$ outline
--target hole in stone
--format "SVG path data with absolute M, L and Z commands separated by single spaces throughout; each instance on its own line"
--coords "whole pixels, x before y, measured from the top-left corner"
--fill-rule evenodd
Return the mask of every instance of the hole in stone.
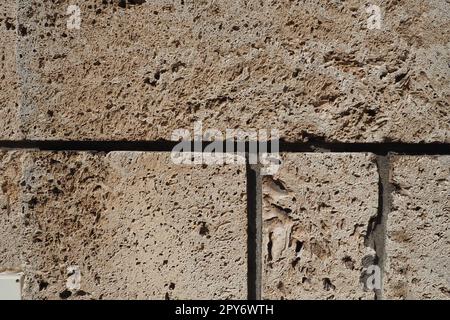
M 268 261 L 272 261 L 272 249 L 273 245 L 272 238 L 273 233 L 271 233 L 273 232 L 269 233 L 269 240 L 267 245 L 268 257 Z
M 201 236 L 205 236 L 208 235 L 209 231 L 208 227 L 206 226 L 206 222 L 202 222 L 202 226 L 200 228 L 199 233 Z
M 323 286 L 324 290 L 328 291 L 331 290 L 335 290 L 335 286 L 334 286 L 329 278 L 324 278 L 323 280 L 322 278 L 323 284 Z
M 59 295 L 61 299 L 65 299 L 69 298 L 72 294 L 69 290 L 66 290 L 62 291 Z
M 345 256 L 342 260 L 342 261 L 347 268 L 353 270 L 354 268 L 354 262 L 351 257 L 347 256 Z
M 303 242 L 297 240 L 296 242 L 296 246 L 295 251 L 297 254 L 300 253 L 301 250 L 303 246 Z
M 39 291 L 45 290 L 48 287 L 49 283 L 43 280 L 41 281 L 39 281 Z

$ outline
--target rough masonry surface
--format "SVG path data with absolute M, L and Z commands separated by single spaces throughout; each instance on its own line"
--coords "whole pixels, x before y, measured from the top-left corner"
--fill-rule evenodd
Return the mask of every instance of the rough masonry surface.
M 450 189 L 449 185 L 450 169 L 450 156 L 421 157 L 415 156 L 394 156 L 391 174 L 391 182 L 395 185 L 395 190 L 392 195 L 392 209 L 388 216 L 387 230 L 385 280 L 383 297 L 387 299 L 450 299 L 450 206 Z
M 19 130 L 29 140 L 148 140 L 169 139 L 176 128 L 192 128 L 194 121 L 202 121 L 205 128 L 280 129 L 282 139 L 290 141 L 305 141 L 312 138 L 330 141 L 363 142 L 399 141 L 406 142 L 449 142 L 449 54 L 450 4 L 443 0 L 417 1 L 388 1 L 381 4 L 381 28 L 373 30 L 367 26 L 372 14 L 367 12 L 367 3 L 359 1 L 244 1 L 237 0 L 215 1 L 122 1 L 116 0 L 57 1 L 18 0 L 18 68 L 21 90 L 18 120 L 12 117 L 15 91 L 11 87 L 9 105 L 0 111 L 9 115 L 0 119 L 11 130 Z M 67 27 L 73 14 L 67 14 L 68 5 L 79 5 L 82 21 L 79 29 Z M 10 29 L 1 49 L 9 61 L 14 56 L 13 33 Z M 13 18 L 10 5 L 1 4 L 1 14 Z M 7 70 L 8 79 L 13 78 L 13 64 Z M 3 19 L 1 29 L 11 23 Z
M 129 152 L 95 153 L 1 152 L 1 198 L 0 255 L 1 265 L 25 271 L 24 298 L 29 299 L 136 299 L 245 299 L 247 295 L 247 264 L 246 233 L 247 229 L 245 167 L 237 165 L 196 167 L 170 164 L 170 154 Z
M 15 1 L 5 1 L 0 4 L 0 140 L 19 139 L 20 122 L 18 117 L 19 107 L 19 94 L 16 51 L 17 29 L 17 9 Z
M 365 284 L 365 270 L 376 261 L 375 251 L 366 242 L 373 219 L 377 216 L 378 194 L 377 184 L 378 180 L 377 169 L 374 156 L 369 154 L 284 154 L 282 167 L 276 175 L 263 178 L 263 262 L 262 297 L 268 299 L 374 299 L 374 294 Z
M 78 152 L 0 151 L 0 271 L 25 272 L 24 299 L 208 299 L 245 299 L 261 286 L 263 299 L 450 299 L 449 247 L 449 156 L 385 156 L 389 144 L 413 151 L 423 143 L 442 142 L 435 152 L 445 154 L 450 140 L 450 2 L 445 0 L 376 1 L 298 0 L 261 1 L 233 0 L 214 1 L 198 0 L 1 0 L 0 5 L 0 146 L 38 145 L 48 149 L 52 144 L 66 150 L 82 145 L 107 151 L 117 145 L 108 141 L 151 142 L 167 150 L 175 129 L 189 129 L 193 140 L 194 124 L 201 120 L 204 129 L 240 130 L 278 129 L 282 140 L 295 143 L 310 142 L 345 142 L 344 146 L 377 142 L 384 156 L 364 153 L 338 153 L 284 153 L 279 172 L 256 182 L 244 162 L 232 165 L 181 165 L 174 162 L 169 152 Z M 366 286 L 370 266 L 381 267 L 382 288 L 376 292 Z M 262 235 L 262 244 L 253 240 Z M 255 254 L 257 261 L 246 261 Z M 262 215 L 262 231 L 258 226 Z

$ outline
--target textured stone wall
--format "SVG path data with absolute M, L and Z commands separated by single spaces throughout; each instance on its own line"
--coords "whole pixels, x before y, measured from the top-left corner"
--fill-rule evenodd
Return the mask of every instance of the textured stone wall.
M 363 154 L 287 154 L 283 159 L 283 167 L 275 176 L 264 178 L 263 185 L 263 247 L 264 251 L 263 298 L 315 299 L 334 298 L 341 299 L 348 298 L 357 299 L 374 297 L 359 284 L 366 259 L 372 260 L 376 253 L 366 242 L 368 228 L 371 221 L 377 216 L 378 194 L 378 179 L 376 165 L 373 155 Z
M 66 287 L 68 267 L 75 266 L 81 271 L 81 287 L 73 292 L 76 297 L 97 298 L 236 298 L 247 298 L 247 271 L 246 233 L 247 229 L 245 166 L 198 167 L 170 165 L 169 154 L 132 152 L 92 153 L 5 152 L 1 154 L 2 181 L 2 266 L 23 268 L 27 275 L 25 298 L 66 298 L 72 294 Z
M 393 160 L 393 167 L 391 173 L 391 178 L 395 188 L 392 195 L 392 210 L 389 215 L 387 227 L 386 259 L 386 288 L 385 292 L 387 298 L 406 298 L 420 299 L 441 298 L 450 299 L 449 282 L 450 261 L 449 257 L 450 239 L 450 188 L 449 184 L 450 166 L 450 157 L 408 157 L 396 156 Z
M 212 1 L 191 0 L 125 1 L 120 0 L 56 1 L 18 0 L 16 18 L 13 4 L 1 5 L 5 15 L 19 24 L 17 47 L 19 79 L 23 91 L 18 105 L 9 101 L 9 116 L 16 105 L 20 118 L 8 120 L 10 130 L 19 130 L 28 139 L 107 140 L 147 140 L 168 139 L 175 128 L 191 127 L 193 121 L 202 119 L 205 127 L 224 129 L 238 127 L 242 129 L 271 126 L 280 129 L 282 137 L 290 141 L 302 141 L 313 135 L 331 141 L 368 142 L 379 141 L 428 142 L 449 140 L 449 34 L 449 4 L 444 0 L 398 2 L 389 0 L 382 7 L 381 30 L 367 28 L 366 1 L 243 1 L 238 0 Z M 82 19 L 80 29 L 67 29 L 67 7 L 78 3 Z M 12 48 L 14 30 L 7 30 L 6 48 Z M 11 51 L 5 57 L 7 63 L 15 58 Z
M 443 0 L 330 1 L 157 0 L 3 0 L 0 4 L 0 271 L 24 272 L 23 299 L 450 299 L 450 2 Z M 205 130 L 279 130 L 281 142 L 280 164 L 271 175 L 263 175 L 261 165 L 250 163 L 249 151 L 236 163 L 177 163 L 171 152 L 175 130 L 188 129 L 194 140 L 194 124 L 200 122 Z

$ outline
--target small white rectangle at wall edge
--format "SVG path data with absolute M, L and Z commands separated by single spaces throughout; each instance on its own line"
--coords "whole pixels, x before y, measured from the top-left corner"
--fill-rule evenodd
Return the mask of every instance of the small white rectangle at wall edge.
M 21 300 L 22 298 L 23 274 L 24 273 L 10 272 L 2 272 L 0 275 L 0 300 Z

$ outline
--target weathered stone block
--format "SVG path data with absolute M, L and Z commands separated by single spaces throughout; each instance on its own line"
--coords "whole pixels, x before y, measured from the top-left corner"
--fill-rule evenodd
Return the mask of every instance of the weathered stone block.
M 25 298 L 39 299 L 78 298 L 98 299 L 135 298 L 166 299 L 247 298 L 247 230 L 245 166 L 192 166 L 172 164 L 168 153 L 113 152 L 108 154 L 76 153 L 22 153 L 18 161 L 21 167 L 18 184 L 6 187 L 7 193 L 20 194 L 20 201 L 16 201 L 15 214 L 21 213 L 20 240 L 24 247 L 21 252 L 21 262 L 26 278 L 24 292 Z M 14 170 L 6 166 L 5 170 Z
M 386 261 L 384 276 L 383 299 L 450 299 L 450 189 L 449 185 L 450 177 L 450 156 L 394 156 L 392 160 L 391 179 L 395 188 L 392 194 L 392 208 L 387 220 Z
M 279 128 L 282 138 L 291 141 L 302 141 L 314 137 L 332 141 L 398 141 L 411 142 L 450 141 L 449 88 L 450 82 L 448 33 L 450 4 L 444 0 L 396 2 L 382 3 L 379 13 L 380 29 L 373 22 L 375 10 L 366 7 L 359 1 L 238 1 L 124 1 L 79 1 L 81 21 L 80 29 L 68 28 L 67 21 L 73 22 L 75 11 L 67 15 L 67 9 L 74 1 L 50 1 L 20 0 L 19 19 L 21 27 L 19 49 L 21 59 L 24 94 L 21 108 L 23 132 L 29 139 L 112 140 L 146 140 L 169 139 L 175 128 L 192 128 L 193 121 L 202 120 L 205 128 L 241 128 Z
M 0 272 L 20 270 L 22 268 L 21 257 L 21 248 L 22 242 L 17 240 L 21 238 L 22 222 L 20 216 L 21 213 L 18 205 L 20 201 L 20 178 L 22 170 L 19 159 L 20 160 L 21 152 L 4 152 L 0 151 Z
M 283 154 L 283 163 L 278 173 L 272 177 L 264 177 L 263 184 L 263 260 L 262 297 L 268 299 L 374 299 L 374 293 L 365 287 L 366 270 L 375 260 L 375 251 L 367 244 L 368 233 L 377 214 L 378 194 L 378 175 L 374 156 L 367 154 L 307 154 Z
M 16 61 L 17 17 L 17 9 L 15 1 L 3 1 L 0 5 L 0 140 L 10 140 L 19 138 L 20 123 L 18 115 L 19 107 L 19 95 L 17 69 Z

